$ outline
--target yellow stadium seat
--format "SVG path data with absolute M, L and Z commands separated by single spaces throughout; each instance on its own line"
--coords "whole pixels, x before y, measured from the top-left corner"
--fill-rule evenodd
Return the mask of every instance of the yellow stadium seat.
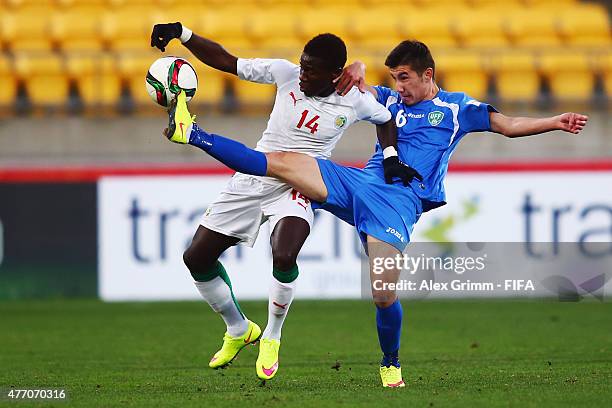
M 350 11 L 350 8 L 360 7 L 362 4 L 361 0 L 334 0 L 332 3 L 328 0 L 310 0 L 307 4 L 311 4 L 313 8 L 317 9 L 329 7 L 331 3 L 335 7 L 347 7 L 347 12 Z
M 311 6 L 311 0 L 256 0 L 254 1 L 260 9 L 265 9 L 290 8 L 297 10 L 303 10 Z
M 104 8 L 109 4 L 106 0 L 54 0 L 57 4 L 67 10 L 72 9 L 79 7 L 90 8 L 95 8 L 99 9 Z
M 53 8 L 49 7 L 23 7 L 10 12 L 4 13 L 0 18 L 0 37 L 2 37 L 10 49 L 15 52 L 26 51 L 35 51 L 46 52 L 51 50 L 53 46 L 51 32 L 51 21 L 53 14 Z
M 374 9 L 371 11 L 366 11 L 362 12 L 355 17 L 355 21 L 359 21 L 359 23 L 349 23 L 350 36 L 352 45 L 351 49 L 356 48 L 360 50 L 362 49 L 385 56 L 397 45 L 404 39 L 400 30 L 400 26 L 403 22 L 402 17 L 389 9 Z
M 128 7 L 142 7 L 151 6 L 153 2 L 149 0 L 150 1 L 144 0 L 106 0 L 107 5 L 116 9 L 120 9 Z
M 311 0 L 307 3 L 306 3 L 310 11 L 320 11 L 322 12 L 327 11 L 336 16 L 336 17 L 340 15 L 349 16 L 361 10 L 365 5 L 362 1 L 358 0 L 336 0 L 332 1 L 326 0 Z
M 544 53 L 540 59 L 540 67 L 543 73 L 548 79 L 552 95 L 559 100 L 564 101 L 586 101 L 591 98 L 594 87 L 595 80 L 593 71 L 588 58 L 586 54 L 552 53 Z
M 251 39 L 247 33 L 247 25 L 255 11 L 249 7 L 232 7 L 230 8 L 224 8 L 218 11 L 214 10 L 208 10 L 202 15 L 201 19 L 202 35 L 213 40 L 218 42 L 232 53 L 239 53 L 240 49 L 251 48 Z
M 248 35 L 252 37 L 254 45 L 258 48 L 270 52 L 277 50 L 302 50 L 305 43 L 296 35 L 298 17 L 295 13 L 285 9 L 276 11 L 274 10 L 261 11 L 254 14 L 251 18 L 248 27 Z
M 553 7 L 544 8 L 521 9 L 508 13 L 508 29 L 514 45 L 532 47 L 548 47 L 561 45 L 561 37 L 559 36 L 557 24 L 557 10 Z
M 451 27 L 455 15 L 442 12 L 414 10 L 414 12 L 407 13 L 400 27 L 402 36 L 406 39 L 415 39 L 425 43 L 430 49 L 445 48 L 450 48 L 456 46 L 456 41 L 451 31 Z
M 99 9 L 92 9 L 76 8 L 60 13 L 54 17 L 52 26 L 53 36 L 60 49 L 65 52 L 78 52 L 85 51 L 98 52 L 103 49 L 103 44 L 101 34 L 101 22 Z
M 375 9 L 381 7 L 395 7 L 393 8 L 402 7 L 410 7 L 418 5 L 419 0 L 385 0 L 383 3 L 379 0 L 361 0 L 362 4 L 369 9 Z M 430 1 L 426 0 L 424 1 Z
M 125 7 L 115 10 L 108 11 L 103 17 L 102 24 L 102 35 L 105 42 L 110 49 L 119 51 L 134 50 L 148 50 L 150 47 L 150 36 L 153 24 L 157 19 L 157 15 L 156 10 L 151 10 L 147 8 L 137 7 Z
M 223 100 L 227 83 L 235 78 L 233 75 L 222 72 L 206 66 L 199 62 L 195 62 L 194 67 L 198 75 L 198 89 L 192 103 L 200 104 L 217 105 Z
M 38 53 L 30 55 L 29 53 L 18 53 L 15 57 L 15 66 L 18 77 L 22 80 L 26 88 L 29 97 L 32 103 L 40 105 L 58 106 L 64 104 L 67 99 L 69 88 L 69 81 L 65 71 L 62 58 L 51 53 Z
M 298 23 L 298 30 L 299 36 L 304 43 L 319 34 L 324 33 L 331 33 L 341 37 L 344 41 L 348 43 L 348 23 L 349 23 L 347 15 L 327 9 L 328 10 L 310 10 L 301 14 Z
M 242 80 L 238 80 L 233 82 L 235 94 L 239 102 L 242 106 L 263 105 L 271 105 L 276 91 L 276 86 L 273 84 L 260 84 Z
M 408 7 L 413 5 L 417 8 L 426 8 L 437 9 L 441 11 L 451 9 L 461 9 L 465 8 L 465 0 L 413 0 L 406 2 Z
M 529 7 L 546 7 L 563 8 L 567 8 L 574 7 L 580 1 L 576 0 L 522 0 L 525 5 Z
M 523 7 L 521 0 L 506 0 L 502 2 L 498 0 L 466 0 L 466 9 L 470 9 L 473 7 L 483 9 L 489 9 L 492 11 L 503 9 L 517 9 Z
M 14 9 L 40 7 L 45 8 L 51 5 L 49 0 L 4 0 L 7 6 Z
M 607 54 L 601 56 L 599 62 L 600 66 L 600 70 L 602 77 L 605 91 L 608 98 L 612 98 L 612 53 L 608 52 Z
M 538 98 L 540 87 L 540 79 L 536 67 L 534 54 L 527 52 L 504 52 L 497 55 L 492 58 L 492 64 L 499 96 L 504 101 L 516 102 L 515 101 L 533 102 Z
M 455 92 L 464 92 L 474 98 L 481 99 L 485 97 L 487 93 L 487 87 L 488 77 L 481 61 L 481 56 L 475 52 L 461 52 L 463 53 L 442 54 L 435 56 L 437 76 L 441 77 L 443 88 L 448 91 Z
M 145 87 L 145 80 L 148 69 L 153 61 L 157 58 L 159 58 L 159 54 L 155 53 L 147 54 L 135 54 L 127 52 L 118 56 L 118 64 L 120 75 L 127 85 L 133 100 L 138 104 L 150 103 L 150 98 Z
M 560 14 L 560 22 L 562 31 L 566 41 L 570 45 L 579 46 L 602 47 L 610 46 L 610 22 L 607 10 L 603 6 L 597 5 L 590 5 L 577 7 L 567 9 Z
M 76 54 L 67 56 L 67 72 L 71 79 L 76 83 L 80 96 L 85 104 L 90 106 L 101 105 L 109 106 L 117 103 L 121 94 L 121 79 L 118 74 L 116 61 L 113 57 L 107 54 L 100 54 L 96 56 L 83 56 Z
M 10 106 L 15 99 L 16 95 L 17 83 L 16 78 L 14 72 L 12 68 L 11 61 L 4 55 L 0 54 L 0 106 Z
M 478 9 L 474 10 L 469 9 L 458 13 L 458 17 L 456 21 L 455 30 L 461 45 L 468 47 L 488 47 L 493 48 L 506 47 L 509 42 L 504 29 L 504 21 L 501 13 L 489 10 Z

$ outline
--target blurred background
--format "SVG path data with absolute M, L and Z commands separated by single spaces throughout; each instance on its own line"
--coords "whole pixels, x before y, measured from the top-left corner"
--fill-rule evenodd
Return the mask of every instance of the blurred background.
M 276 88 L 241 81 L 200 64 L 178 41 L 173 41 L 164 54 L 150 47 L 149 36 L 154 23 L 179 21 L 202 35 L 221 43 L 237 57 L 283 57 L 297 63 L 303 46 L 315 34 L 333 32 L 346 40 L 350 61 L 360 60 L 368 64 L 367 79 L 372 84 L 391 84 L 383 63 L 388 52 L 403 39 L 419 39 L 431 47 L 436 62 L 436 80 L 446 91 L 462 91 L 496 105 L 504 114 L 544 116 L 571 110 L 588 114 L 590 119 L 584 132 L 576 136 L 556 132 L 515 142 L 489 133 L 471 134 L 460 145 L 454 157 L 448 184 L 452 204 L 427 216 L 416 232 L 421 240 L 580 241 L 588 231 L 605 231 L 590 239 L 609 242 L 612 238 L 607 228 L 612 213 L 612 124 L 610 117 L 612 91 L 611 1 L 578 1 L 578 0 L 0 0 L 0 298 L 39 297 L 40 296 L 99 296 L 116 299 L 182 297 L 195 295 L 179 257 L 194 231 L 200 215 L 231 175 L 198 150 L 170 144 L 160 135 L 167 119 L 165 111 L 152 102 L 145 90 L 145 76 L 150 63 L 163 54 L 184 56 L 197 68 L 200 87 L 190 105 L 208 130 L 236 138 L 253 147 L 265 128 Z M 347 251 L 358 253 L 349 228 L 325 213 L 304 259 L 315 272 L 304 293 L 334 295 L 334 288 L 321 289 L 328 269 L 344 265 L 343 279 L 357 278 L 358 257 L 327 256 L 327 248 L 342 248 L 343 233 L 350 237 Z M 357 124 L 348 130 L 332 155 L 334 159 L 358 165 L 364 163 L 372 152 L 376 134 L 370 124 Z M 254 251 L 237 249 L 229 261 L 238 267 L 260 261 L 262 272 L 236 290 L 252 297 L 265 295 L 257 276 L 264 276 L 269 261 L 265 238 Z M 132 288 L 142 274 L 160 276 L 139 293 L 103 292 L 102 270 L 111 273 L 115 288 Z M 490 175 L 504 177 L 505 186 L 481 181 Z M 541 220 L 532 219 L 525 207 L 541 210 Z M 175 292 L 169 289 L 176 280 L 168 271 L 173 270 L 182 280 Z M 355 286 L 342 296 L 355 296 Z M 259 251 L 264 258 L 248 258 Z

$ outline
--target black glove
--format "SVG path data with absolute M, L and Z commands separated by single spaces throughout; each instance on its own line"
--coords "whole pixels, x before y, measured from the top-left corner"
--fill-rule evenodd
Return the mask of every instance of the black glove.
M 156 47 L 165 52 L 165 48 L 170 41 L 175 38 L 180 38 L 182 31 L 182 26 L 180 22 L 175 23 L 159 24 L 154 25 L 153 30 L 151 36 L 151 47 Z
M 404 186 L 408 186 L 411 181 L 415 178 L 420 181 L 423 180 L 421 175 L 417 171 L 406 164 L 400 161 L 398 156 L 390 156 L 383 160 L 383 165 L 385 181 L 388 185 L 393 183 L 393 178 L 398 178 L 402 181 Z

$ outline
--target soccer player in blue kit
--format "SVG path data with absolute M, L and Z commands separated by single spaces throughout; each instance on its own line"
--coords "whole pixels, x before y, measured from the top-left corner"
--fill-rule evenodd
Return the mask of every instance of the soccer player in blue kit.
M 235 170 L 250 174 L 275 177 L 291 185 L 303 194 L 318 202 L 319 206 L 355 226 L 370 258 L 370 279 L 390 283 L 398 282 L 399 269 L 387 268 L 380 274 L 374 274 L 372 266 L 375 259 L 393 258 L 407 247 L 414 226 L 422 213 L 446 204 L 444 182 L 449 160 L 459 141 L 469 132 L 490 131 L 512 138 L 533 135 L 555 130 L 578 134 L 586 124 L 588 116 L 570 112 L 544 118 L 510 117 L 500 113 L 490 105 L 471 98 L 463 93 L 443 91 L 435 82 L 435 62 L 427 46 L 419 41 L 404 41 L 391 51 L 385 61 L 395 85 L 395 90 L 379 86 L 371 87 L 363 83 L 364 73 L 363 64 L 354 64 L 346 69 L 337 88 L 345 91 L 354 85 L 373 93 L 379 102 L 391 111 L 397 127 L 397 143 L 382 150 L 379 145 L 364 169 L 343 166 L 329 160 L 313 158 L 304 154 L 291 152 L 258 152 L 230 139 L 208 133 L 195 125 L 184 98 L 178 98 L 169 110 L 169 125 L 163 134 L 172 141 L 195 145 Z M 382 355 L 380 373 L 383 387 L 404 387 L 399 360 L 400 337 L 403 311 L 395 291 L 385 285 L 371 287 L 376 309 L 376 323 Z M 418 172 L 407 186 L 384 172 L 391 165 L 408 165 Z M 179 130 L 176 122 L 189 127 L 185 135 Z

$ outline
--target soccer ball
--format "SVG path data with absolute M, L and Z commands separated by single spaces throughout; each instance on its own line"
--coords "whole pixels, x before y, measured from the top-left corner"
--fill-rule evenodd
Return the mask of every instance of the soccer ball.
M 189 62 L 182 58 L 171 56 L 160 58 L 153 62 L 148 71 L 145 84 L 147 90 L 153 101 L 162 106 L 167 107 L 172 99 L 179 93 L 181 89 L 184 90 L 188 101 L 193 97 L 196 91 L 198 83 L 197 75 L 194 68 Z

